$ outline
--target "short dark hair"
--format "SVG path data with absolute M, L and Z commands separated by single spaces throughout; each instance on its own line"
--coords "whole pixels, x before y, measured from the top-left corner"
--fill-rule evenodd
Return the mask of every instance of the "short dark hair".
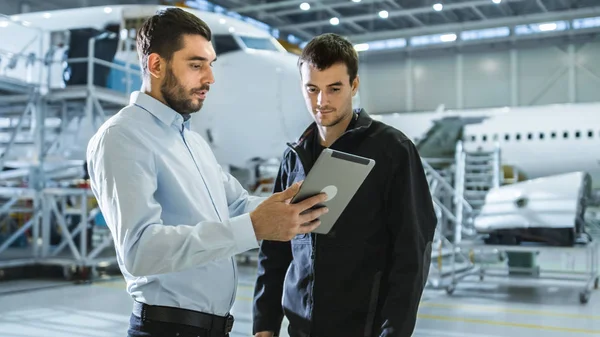
M 176 7 L 171 7 L 160 11 L 146 20 L 140 28 L 137 34 L 137 49 L 140 60 L 143 75 L 146 76 L 148 71 L 147 66 L 147 62 L 148 56 L 152 53 L 156 53 L 170 62 L 173 53 L 183 48 L 183 35 L 191 34 L 196 35 L 201 35 L 209 41 L 212 39 L 212 33 L 208 25 L 198 17 L 191 13 Z
M 327 33 L 315 37 L 311 39 L 302 51 L 298 61 L 298 67 L 301 67 L 304 62 L 308 63 L 320 70 L 326 69 L 337 63 L 343 62 L 347 67 L 351 84 L 357 76 L 358 72 L 358 53 L 350 42 L 342 36 L 332 33 Z

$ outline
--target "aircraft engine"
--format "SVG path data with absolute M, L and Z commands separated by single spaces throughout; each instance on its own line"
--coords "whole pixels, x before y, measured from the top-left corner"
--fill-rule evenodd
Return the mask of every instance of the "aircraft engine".
M 475 228 L 479 233 L 489 235 L 486 244 L 519 244 L 525 241 L 541 242 L 550 245 L 571 246 L 585 234 L 584 216 L 587 202 L 591 193 L 591 180 L 590 175 L 584 172 L 575 172 L 566 174 L 557 175 L 520 182 L 491 189 L 487 194 L 484 206 L 474 222 Z

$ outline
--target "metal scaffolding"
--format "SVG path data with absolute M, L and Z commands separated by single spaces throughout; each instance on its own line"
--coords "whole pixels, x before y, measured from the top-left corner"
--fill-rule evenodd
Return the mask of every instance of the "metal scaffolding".
M 85 128 L 85 123 L 91 123 L 91 133 L 95 130 L 110 116 L 127 104 L 133 76 L 139 76 L 138 71 L 128 65 L 120 65 L 100 59 L 96 54 L 97 35 L 89 39 L 87 57 L 56 59 L 52 57 L 53 45 L 46 52 L 43 46 L 50 40 L 50 33 L 24 26 L 36 32 L 34 39 L 40 42 L 40 48 L 26 52 L 0 49 L 0 60 L 9 58 L 9 63 L 4 66 L 0 62 L 0 138 L 4 138 L 0 160 L 0 268 L 34 265 L 48 265 L 63 266 L 66 278 L 76 275 L 88 278 L 96 267 L 103 267 L 116 264 L 115 253 L 110 232 L 104 222 L 84 175 L 86 139 L 80 140 L 79 132 Z M 81 63 L 86 64 L 87 78 L 84 84 L 60 86 L 52 85 L 52 71 L 56 64 L 73 64 Z M 125 90 L 119 91 L 97 84 L 94 77 L 99 67 L 107 67 L 125 74 Z M 39 79 L 23 75 L 33 71 L 39 73 Z M 7 36 L 0 39 L 0 44 L 4 45 Z M 129 44 L 134 43 L 128 39 L 120 42 Z M 79 153 L 71 154 L 75 148 Z

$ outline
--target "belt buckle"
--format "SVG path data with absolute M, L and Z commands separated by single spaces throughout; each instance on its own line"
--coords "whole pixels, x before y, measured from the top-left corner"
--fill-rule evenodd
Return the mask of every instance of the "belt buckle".
M 233 316 L 229 314 L 226 318 L 225 325 L 225 329 L 224 329 L 226 334 L 230 333 L 231 332 L 235 321 Z

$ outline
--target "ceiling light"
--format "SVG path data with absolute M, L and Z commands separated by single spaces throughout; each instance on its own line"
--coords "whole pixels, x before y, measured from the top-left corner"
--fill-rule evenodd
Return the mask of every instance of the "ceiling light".
M 358 3 L 362 1 L 360 0 L 352 0 L 352 2 Z
M 300 9 L 304 10 L 305 11 L 310 9 L 310 4 L 306 2 L 305 2 L 301 4 L 300 5 Z
M 491 1 L 495 4 L 499 4 L 503 1 L 501 0 L 493 0 Z
M 440 40 L 443 42 L 451 42 L 456 41 L 457 37 L 457 35 L 453 34 L 445 34 L 440 36 Z
M 369 44 L 365 43 L 361 43 L 363 44 L 358 44 L 354 45 L 354 49 L 357 51 L 365 51 L 369 49 Z
M 338 25 L 339 23 L 339 19 L 336 17 L 334 17 L 330 19 L 330 24 L 333 25 Z
M 8 21 L 0 21 L 0 27 L 5 28 L 3 27 L 8 27 L 9 23 Z
M 383 10 L 379 12 L 379 16 L 382 18 L 384 18 L 384 19 L 389 17 L 389 15 L 388 11 L 384 10 Z
M 443 7 L 443 5 L 439 3 L 437 3 L 433 5 L 433 9 L 437 11 L 442 11 Z
M 44 12 L 43 17 L 47 19 L 51 17 L 51 13 L 45 13 Z
M 225 24 L 226 22 L 227 21 L 223 18 L 222 17 L 219 21 L 220 24 Z
M 231 33 L 234 33 L 235 32 L 235 28 L 233 27 L 229 27 L 228 31 Z
M 539 27 L 540 31 L 553 31 L 557 29 L 557 24 L 555 23 L 546 23 L 544 24 L 540 24 Z
M 110 7 L 105 7 L 104 10 L 105 13 L 108 14 L 112 12 L 112 8 Z

